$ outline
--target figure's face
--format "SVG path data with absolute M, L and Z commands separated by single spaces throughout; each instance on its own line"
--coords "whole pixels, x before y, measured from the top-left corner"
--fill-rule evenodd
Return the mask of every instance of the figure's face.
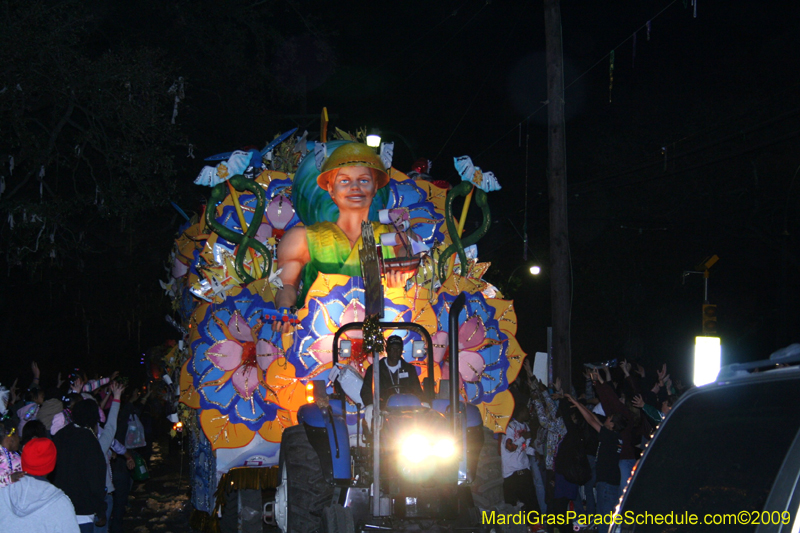
M 401 344 L 392 344 L 388 345 L 386 349 L 387 359 L 390 365 L 395 365 L 399 361 L 402 356 L 403 348 Z
M 335 204 L 341 209 L 360 209 L 369 207 L 376 193 L 376 183 L 372 170 L 366 167 L 346 167 L 339 169 L 334 179 L 329 182 L 328 189 Z

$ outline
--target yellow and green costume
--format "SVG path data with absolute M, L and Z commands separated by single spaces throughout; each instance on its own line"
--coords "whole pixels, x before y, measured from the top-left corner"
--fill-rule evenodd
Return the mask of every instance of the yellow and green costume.
M 296 304 L 298 308 L 304 306 L 307 292 L 320 273 L 329 274 L 340 274 L 350 276 L 362 276 L 360 260 L 358 251 L 363 245 L 360 235 L 352 249 L 346 235 L 335 223 L 325 221 L 306 227 L 306 237 L 309 251 L 310 261 L 305 265 L 302 276 L 303 285 L 299 292 Z M 380 242 L 380 235 L 397 231 L 393 227 L 373 221 L 372 224 L 376 242 Z M 383 258 L 395 258 L 395 253 L 392 247 L 382 247 Z

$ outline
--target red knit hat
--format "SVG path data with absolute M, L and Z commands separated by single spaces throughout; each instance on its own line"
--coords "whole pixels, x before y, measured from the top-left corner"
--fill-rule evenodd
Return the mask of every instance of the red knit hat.
M 24 446 L 21 457 L 21 465 L 24 472 L 34 476 L 45 476 L 54 470 L 56 462 L 57 451 L 55 445 L 50 439 L 44 438 L 34 438 Z

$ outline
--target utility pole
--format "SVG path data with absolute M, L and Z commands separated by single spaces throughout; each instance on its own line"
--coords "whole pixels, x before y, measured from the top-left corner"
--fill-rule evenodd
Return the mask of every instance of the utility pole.
M 571 386 L 571 357 L 570 324 L 571 306 L 570 257 L 568 229 L 565 128 L 562 33 L 560 9 L 560 0 L 544 0 L 546 48 L 546 64 L 548 95 L 548 159 L 547 174 L 549 194 L 550 251 L 551 263 L 551 311 L 553 332 L 552 347 L 554 378 L 560 378 L 564 390 L 569 391 Z

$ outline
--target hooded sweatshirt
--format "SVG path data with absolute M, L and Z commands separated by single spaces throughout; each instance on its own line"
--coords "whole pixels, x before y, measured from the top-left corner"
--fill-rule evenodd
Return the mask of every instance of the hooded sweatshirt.
M 79 528 L 72 503 L 66 495 L 59 489 L 47 482 L 30 476 L 26 476 L 18 481 L 0 490 L 0 531 L 7 532 L 44 533 L 79 533 Z

